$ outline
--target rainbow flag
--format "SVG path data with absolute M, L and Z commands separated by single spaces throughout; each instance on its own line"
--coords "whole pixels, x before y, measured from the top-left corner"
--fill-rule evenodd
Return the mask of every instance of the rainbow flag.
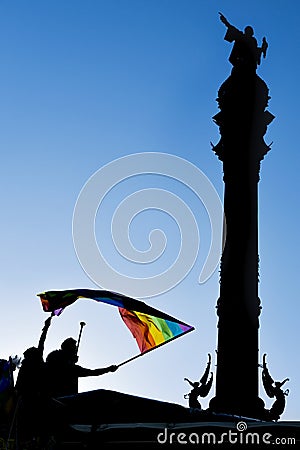
M 145 353 L 189 332 L 195 328 L 175 318 L 140 301 L 115 292 L 103 290 L 79 289 L 71 289 L 73 290 L 53 291 L 49 291 L 38 294 L 45 312 L 54 312 L 57 316 L 62 312 L 64 308 L 72 304 L 79 299 L 90 299 L 118 307 L 120 315 L 128 328 L 131 332 L 137 343 L 141 353 Z

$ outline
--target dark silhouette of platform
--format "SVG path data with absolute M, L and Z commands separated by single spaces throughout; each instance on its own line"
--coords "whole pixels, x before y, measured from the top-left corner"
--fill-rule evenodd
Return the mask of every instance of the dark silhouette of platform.
M 88 445 L 90 449 L 105 448 L 163 448 L 167 446 L 171 448 L 196 448 L 195 440 L 199 438 L 199 444 L 208 445 L 213 448 L 228 448 L 229 439 L 233 440 L 237 437 L 241 441 L 236 448 L 243 448 L 242 444 L 247 445 L 246 440 L 256 439 L 261 446 L 270 445 L 267 440 L 272 442 L 276 439 L 293 439 L 293 442 L 300 442 L 300 422 L 268 422 L 241 416 L 214 413 L 208 410 L 198 411 L 176 404 L 103 389 L 82 393 L 75 396 L 64 397 L 59 399 L 63 404 L 64 415 L 68 423 L 65 429 L 64 437 L 72 440 L 80 445 Z M 238 431 L 237 424 L 246 424 L 246 429 Z M 187 443 L 178 442 L 178 439 L 187 441 Z M 220 443 L 221 438 L 224 442 Z

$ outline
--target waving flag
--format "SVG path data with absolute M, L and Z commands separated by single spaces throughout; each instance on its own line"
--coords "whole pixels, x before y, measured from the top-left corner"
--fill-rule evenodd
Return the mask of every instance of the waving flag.
M 49 291 L 38 294 L 41 300 L 43 310 L 47 312 L 54 312 L 57 316 L 62 312 L 64 308 L 70 305 L 79 299 L 90 299 L 118 307 L 121 316 L 124 322 L 129 329 L 136 340 L 139 348 L 142 354 L 160 346 L 182 335 L 194 330 L 195 328 L 175 318 L 140 301 L 114 292 L 103 290 L 79 289 L 71 289 L 73 290 L 53 291 Z

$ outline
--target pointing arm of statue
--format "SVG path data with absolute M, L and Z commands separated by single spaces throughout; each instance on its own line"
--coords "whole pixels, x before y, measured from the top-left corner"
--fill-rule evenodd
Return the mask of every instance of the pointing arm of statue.
M 231 25 L 226 18 L 220 11 L 219 13 L 221 22 L 224 23 L 225 26 L 229 27 Z
M 229 42 L 232 42 L 240 38 L 244 34 L 234 26 L 231 24 L 229 22 L 223 14 L 219 12 L 221 22 L 227 27 L 227 30 L 224 39 Z

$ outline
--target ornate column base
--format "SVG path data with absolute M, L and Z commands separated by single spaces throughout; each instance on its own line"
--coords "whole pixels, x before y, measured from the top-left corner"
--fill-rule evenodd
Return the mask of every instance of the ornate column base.
M 209 411 L 216 413 L 232 415 L 240 416 L 262 420 L 268 420 L 268 412 L 265 408 L 265 403 L 260 397 L 248 399 L 246 403 L 239 403 L 236 399 L 229 396 L 226 400 L 225 398 L 220 399 L 217 397 L 211 398 L 209 405 Z

